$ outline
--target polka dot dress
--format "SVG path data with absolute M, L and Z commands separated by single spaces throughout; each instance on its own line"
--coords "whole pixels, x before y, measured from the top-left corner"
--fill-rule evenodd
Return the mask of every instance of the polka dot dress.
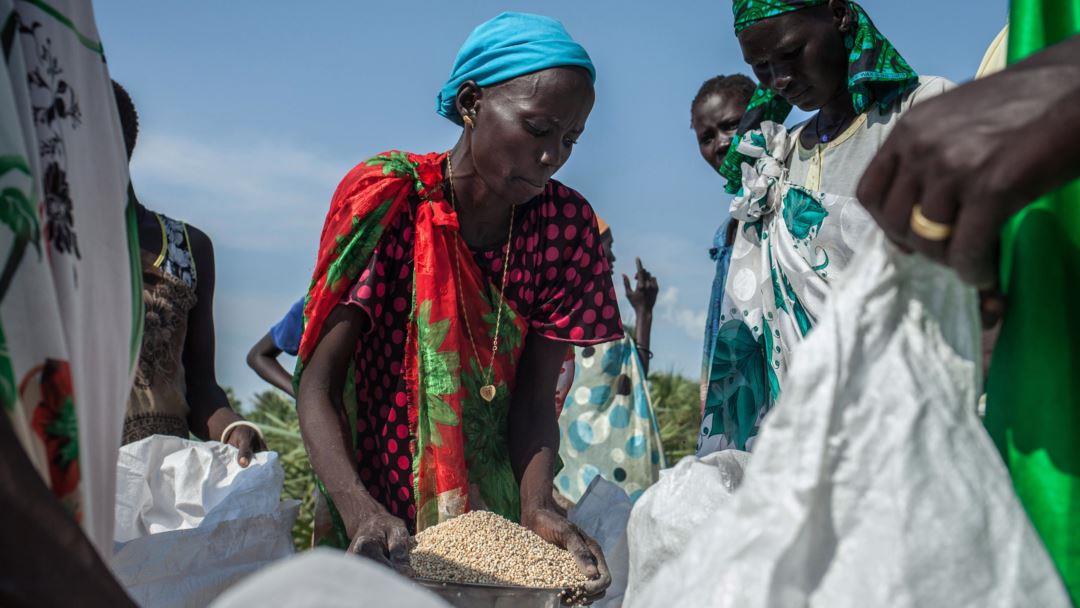
M 356 455 L 362 480 L 372 496 L 414 531 L 416 511 L 413 497 L 411 443 L 403 365 L 408 317 L 412 297 L 413 219 L 403 212 L 387 229 L 368 264 L 343 301 L 348 305 L 358 307 L 366 313 L 366 323 L 355 357 L 355 381 L 358 406 Z M 622 328 L 608 262 L 603 255 L 594 213 L 588 203 L 576 192 L 552 179 L 543 193 L 516 210 L 505 299 L 527 322 L 529 331 L 577 346 L 588 346 L 622 338 Z M 485 278 L 495 286 L 501 283 L 505 244 L 472 253 Z

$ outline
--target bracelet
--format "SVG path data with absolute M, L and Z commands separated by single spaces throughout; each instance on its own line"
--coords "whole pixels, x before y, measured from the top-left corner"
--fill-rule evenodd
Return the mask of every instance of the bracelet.
M 647 359 L 649 360 L 653 359 L 653 354 L 651 350 L 641 347 L 637 347 L 638 352 L 640 353 L 644 353 L 645 354 Z
M 245 426 L 254 430 L 265 445 L 265 438 L 262 431 L 259 426 L 252 422 L 245 420 L 239 420 L 228 424 L 224 430 L 223 430 L 220 441 L 220 442 L 225 444 L 231 431 L 238 427 Z

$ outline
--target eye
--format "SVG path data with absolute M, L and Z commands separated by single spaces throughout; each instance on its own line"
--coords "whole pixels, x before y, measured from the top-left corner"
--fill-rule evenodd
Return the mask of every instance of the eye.
M 544 137 L 550 133 L 550 129 L 546 129 L 539 126 L 527 120 L 523 121 L 524 129 L 532 135 L 536 137 Z
M 563 142 L 567 147 L 571 147 L 577 144 L 578 143 L 577 139 L 567 137 L 569 138 L 564 139 Z
M 789 61 L 798 58 L 802 53 L 804 47 L 800 46 L 785 52 L 781 55 L 782 59 Z

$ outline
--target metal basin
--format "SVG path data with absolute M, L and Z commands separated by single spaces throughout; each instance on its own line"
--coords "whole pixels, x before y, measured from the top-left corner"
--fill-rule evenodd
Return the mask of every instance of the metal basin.
M 442 582 L 416 578 L 417 583 L 436 594 L 456 608 L 560 608 L 562 589 L 551 589 L 464 583 Z

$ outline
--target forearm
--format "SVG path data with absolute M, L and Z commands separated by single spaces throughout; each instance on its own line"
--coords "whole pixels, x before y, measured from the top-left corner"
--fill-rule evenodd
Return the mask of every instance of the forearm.
M 355 525 L 373 510 L 383 509 L 382 505 L 370 496 L 359 475 L 356 464 L 351 431 L 348 426 L 348 419 L 338 399 L 332 399 L 331 394 L 341 395 L 340 387 L 336 393 L 331 393 L 332 387 L 313 387 L 305 378 L 301 381 L 298 402 L 298 412 L 301 432 L 314 473 L 322 483 L 346 525 L 349 536 L 353 536 Z
M 261 378 L 276 388 L 285 392 L 291 396 L 295 397 L 292 381 L 292 377 L 276 359 L 260 355 L 253 361 L 249 358 L 249 365 L 256 373 Z
M 635 342 L 640 352 L 643 372 L 647 377 L 649 371 L 650 362 L 651 356 L 651 329 L 653 321 L 652 309 L 638 311 L 636 315 L 635 336 Z
M 5 515 L 0 520 L 0 606 L 72 605 L 105 606 L 134 606 L 79 527 L 44 484 L 28 459 L 14 433 L 6 414 L 0 412 L 0 507 Z
M 225 391 L 215 382 L 211 384 L 188 384 L 188 393 L 189 412 L 188 419 L 189 429 L 192 434 L 201 439 L 215 441 L 220 440 L 223 432 L 229 424 L 243 418 L 231 408 Z
M 511 406 L 508 422 L 508 440 L 510 451 L 511 464 L 520 486 L 521 508 L 523 520 L 532 512 L 544 508 L 551 508 L 553 501 L 552 492 L 555 460 L 558 452 L 558 427 L 552 400 L 545 403 L 523 403 L 516 400 Z

